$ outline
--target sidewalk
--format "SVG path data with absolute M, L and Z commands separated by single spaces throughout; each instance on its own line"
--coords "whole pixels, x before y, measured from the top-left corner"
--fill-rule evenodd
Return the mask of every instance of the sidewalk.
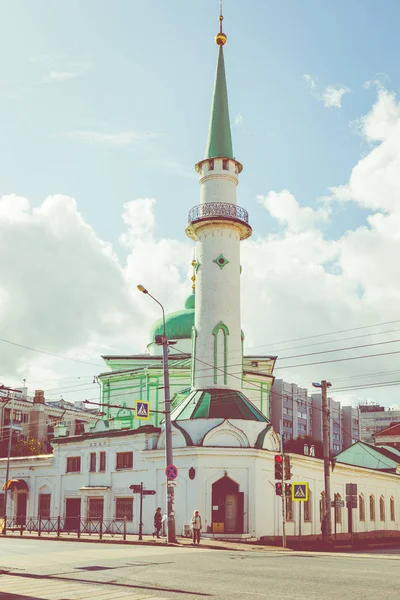
M 80 542 L 104 544 L 133 545 L 158 546 L 168 547 L 168 546 L 185 548 L 194 547 L 191 538 L 177 537 L 177 543 L 169 544 L 166 538 L 157 539 L 149 535 L 143 535 L 143 539 L 139 540 L 137 535 L 128 534 L 125 542 L 121 536 L 115 537 L 104 535 L 102 540 L 97 536 L 86 534 L 82 534 L 79 539 L 75 534 L 61 533 L 60 538 L 55 535 L 43 533 L 39 536 L 35 532 L 28 533 L 24 533 L 22 537 L 19 532 L 7 532 L 6 536 L 0 535 L 0 539 L 21 539 L 50 540 L 64 542 Z M 290 551 L 290 549 L 284 549 L 278 546 L 269 546 L 252 543 L 244 541 L 225 541 L 206 538 L 202 538 L 199 547 L 205 549 L 240 551 L 256 551 L 283 552 Z

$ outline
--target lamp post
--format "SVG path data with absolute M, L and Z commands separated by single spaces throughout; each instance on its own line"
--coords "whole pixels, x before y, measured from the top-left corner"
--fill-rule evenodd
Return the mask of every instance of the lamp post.
M 163 336 L 156 336 L 156 343 L 162 345 L 163 351 L 164 390 L 165 433 L 165 457 L 166 467 L 173 464 L 172 437 L 170 398 L 169 371 L 168 364 L 168 349 L 169 343 L 167 339 L 165 316 L 165 311 L 163 306 L 154 296 L 153 297 L 143 285 L 138 285 L 138 290 L 151 298 L 161 307 L 163 324 Z M 174 487 L 171 480 L 167 479 L 167 515 L 168 519 L 167 536 L 167 540 L 170 544 L 176 542 L 175 519 L 173 502 L 174 492 Z
M 327 397 L 327 388 L 331 387 L 331 383 L 323 379 L 320 383 L 312 383 L 313 387 L 321 389 L 322 401 L 323 434 L 324 475 L 325 499 L 325 510 L 326 524 L 323 535 L 325 543 L 330 540 L 332 530 L 331 509 L 330 477 L 330 446 L 329 423 L 329 409 Z

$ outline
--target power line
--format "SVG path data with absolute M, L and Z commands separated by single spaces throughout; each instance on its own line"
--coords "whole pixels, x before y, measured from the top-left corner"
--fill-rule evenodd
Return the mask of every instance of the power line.
M 395 340 L 391 340 L 372 343 L 348 347 L 333 349 L 324 350 L 316 352 L 289 356 L 283 357 L 278 357 L 277 360 L 284 360 L 298 358 L 323 354 L 327 353 L 331 353 L 363 348 L 383 345 L 395 343 L 400 343 L 400 338 Z
M 64 360 L 95 366 L 101 367 L 105 366 L 98 364 L 80 360 L 67 357 L 59 355 L 25 345 L 21 344 L 2 338 L 0 338 L 0 342 L 1 342 L 15 346 L 25 349 L 43 354 Z

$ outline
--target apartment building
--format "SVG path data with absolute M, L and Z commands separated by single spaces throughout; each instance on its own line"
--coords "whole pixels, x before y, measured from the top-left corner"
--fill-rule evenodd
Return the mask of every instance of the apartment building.
M 271 390 L 271 401 L 270 418 L 276 432 L 280 434 L 282 425 L 283 440 L 294 439 L 307 435 L 312 437 L 316 441 L 322 441 L 323 437 L 322 406 L 322 393 L 313 393 L 309 396 L 307 388 L 300 388 L 296 384 L 288 383 L 282 380 L 275 380 Z M 336 401 L 329 397 L 328 403 L 330 418 L 329 422 L 330 432 L 330 446 L 332 454 L 337 454 L 361 439 L 360 410 L 351 406 L 341 407 L 340 402 Z
M 0 455 L 5 455 L 8 448 L 8 441 L 12 429 L 12 442 L 13 446 L 20 440 L 26 440 L 33 438 L 43 443 L 45 451 L 52 451 L 48 441 L 54 437 L 54 426 L 61 424 L 65 426 L 68 435 L 78 435 L 84 433 L 86 424 L 95 423 L 98 419 L 97 411 L 87 410 L 81 405 L 77 405 L 63 400 L 46 402 L 43 390 L 36 390 L 34 397 L 28 396 L 27 388 L 23 387 L 20 393 L 15 393 L 13 397 L 4 390 L 0 390 Z
M 373 444 L 375 443 L 374 436 L 377 432 L 381 431 L 396 423 L 400 423 L 400 410 L 394 410 L 378 405 L 365 404 L 359 406 L 361 425 L 361 437 L 362 441 Z

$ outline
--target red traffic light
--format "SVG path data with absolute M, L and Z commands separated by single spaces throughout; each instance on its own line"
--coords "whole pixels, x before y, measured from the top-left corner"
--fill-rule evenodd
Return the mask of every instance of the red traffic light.
M 275 455 L 275 463 L 282 463 L 282 455 Z

